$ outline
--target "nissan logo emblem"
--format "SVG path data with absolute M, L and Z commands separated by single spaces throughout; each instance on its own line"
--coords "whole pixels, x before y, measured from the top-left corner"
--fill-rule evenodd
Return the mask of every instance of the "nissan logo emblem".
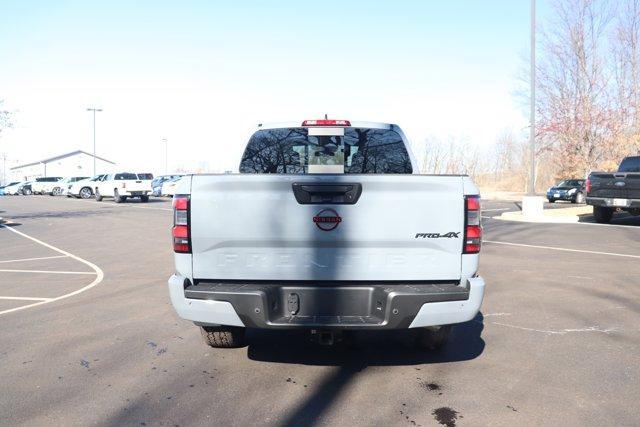
M 320 230 L 326 231 L 330 231 L 335 229 L 340 223 L 342 219 L 336 211 L 332 209 L 324 209 L 319 212 L 313 217 L 313 221 Z

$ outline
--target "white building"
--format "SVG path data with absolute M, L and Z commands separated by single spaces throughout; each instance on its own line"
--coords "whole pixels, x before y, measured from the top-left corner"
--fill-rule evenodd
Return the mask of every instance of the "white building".
M 80 150 L 72 152 L 39 161 L 10 168 L 12 181 L 27 181 L 40 177 L 55 176 L 60 177 L 83 176 L 89 177 L 94 175 L 94 155 Z M 114 171 L 115 163 L 101 157 L 95 156 L 95 174 L 109 173 Z

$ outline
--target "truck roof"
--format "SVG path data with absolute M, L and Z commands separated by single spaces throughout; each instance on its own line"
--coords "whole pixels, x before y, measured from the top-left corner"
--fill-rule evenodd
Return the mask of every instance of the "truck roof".
M 399 126 L 394 124 L 377 122 L 361 121 L 350 121 L 350 126 L 343 126 L 337 125 L 334 127 L 346 127 L 367 128 L 384 129 L 399 128 Z M 289 128 L 303 127 L 302 125 L 303 121 L 288 121 L 284 122 L 280 122 L 264 123 L 258 124 L 257 129 L 266 129 Z M 312 126 L 304 126 L 307 127 L 314 127 Z

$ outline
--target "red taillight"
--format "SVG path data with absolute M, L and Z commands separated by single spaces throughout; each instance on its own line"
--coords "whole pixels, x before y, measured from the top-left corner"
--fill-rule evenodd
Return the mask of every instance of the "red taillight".
M 302 126 L 351 126 L 350 121 L 346 120 L 319 119 L 317 120 L 307 120 L 303 121 Z
M 182 196 L 178 196 L 174 197 L 173 202 L 172 202 L 174 210 L 188 210 L 188 207 L 189 201 L 188 197 Z
M 174 252 L 179 253 L 191 253 L 190 231 L 189 216 L 190 201 L 188 195 L 175 195 L 173 199 L 174 217 L 174 224 L 172 230 L 172 235 Z
M 481 220 L 480 200 L 479 196 L 465 196 L 465 231 L 463 249 L 463 253 L 470 254 L 479 253 L 481 248 L 482 233 Z
M 585 183 L 585 188 L 587 195 L 591 190 L 591 182 L 589 177 L 588 177 Z

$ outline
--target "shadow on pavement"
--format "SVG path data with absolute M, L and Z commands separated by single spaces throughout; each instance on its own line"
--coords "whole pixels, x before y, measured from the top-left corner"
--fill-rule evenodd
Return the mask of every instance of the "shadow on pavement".
M 151 196 L 147 202 L 143 202 L 138 198 L 129 198 L 123 203 L 130 203 L 147 204 L 158 203 L 162 203 L 166 204 L 171 202 L 173 198 L 167 197 L 159 197 Z
M 465 361 L 475 359 L 482 354 L 485 344 L 481 336 L 483 328 L 483 316 L 479 312 L 474 320 L 455 326 L 449 342 L 441 351 L 434 351 L 410 349 L 398 342 L 402 331 L 390 331 L 386 333 L 367 334 L 363 343 L 364 348 L 357 350 L 349 348 L 348 338 L 339 345 L 328 347 L 305 343 L 303 332 L 271 331 L 254 331 L 254 336 L 249 337 L 248 357 L 253 360 L 281 363 L 291 363 L 309 365 L 337 366 L 335 370 L 326 376 L 313 393 L 287 414 L 281 424 L 284 426 L 313 425 L 317 424 L 322 414 L 338 400 L 345 389 L 360 373 L 370 366 L 400 366 Z
M 71 218 L 86 217 L 98 215 L 104 215 L 105 211 L 103 208 L 98 210 L 86 210 L 68 211 L 46 212 L 29 213 L 20 215 L 15 215 L 10 218 L 11 220 L 20 219 L 30 219 L 53 218 Z
M 619 213 L 615 213 L 609 224 L 614 225 L 640 226 L 640 216 L 634 216 L 624 212 Z M 590 214 L 579 215 L 578 223 L 596 223 L 594 216 Z
M 250 359 L 260 361 L 309 365 L 338 366 L 395 366 L 464 361 L 475 359 L 482 354 L 485 344 L 481 336 L 483 328 L 483 315 L 479 313 L 472 321 L 457 325 L 454 328 L 448 344 L 440 351 L 416 350 L 402 344 L 406 331 L 383 331 L 357 334 L 358 349 L 352 348 L 354 337 L 348 333 L 343 341 L 328 347 L 309 342 L 309 334 L 303 331 L 250 330 L 247 337 L 249 344 L 247 352 Z

